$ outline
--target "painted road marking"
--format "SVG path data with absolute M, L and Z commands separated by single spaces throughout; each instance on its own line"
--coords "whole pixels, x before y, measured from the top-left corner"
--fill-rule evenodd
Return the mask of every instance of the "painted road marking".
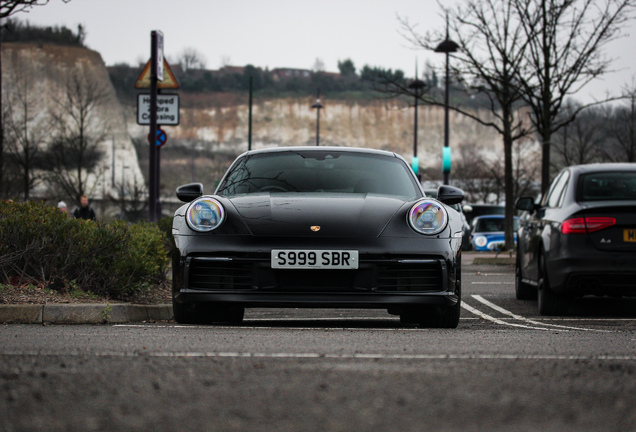
M 173 357 L 198 358 L 198 357 L 215 358 L 301 359 L 334 359 L 338 360 L 357 359 L 384 360 L 518 360 L 577 361 L 593 360 L 602 361 L 636 361 L 636 355 L 594 355 L 590 356 L 576 355 L 550 355 L 536 354 L 532 355 L 508 354 L 392 354 L 370 353 L 335 354 L 311 352 L 273 352 L 269 353 L 261 352 L 156 352 L 149 351 L 121 352 L 115 351 L 93 352 L 80 351 L 66 352 L 58 352 L 28 351 L 16 351 L 0 353 L 4 356 L 56 356 L 79 357 L 156 357 L 160 358 Z
M 560 325 L 556 324 L 544 323 L 533 320 L 511 312 L 485 299 L 480 295 L 472 295 L 472 297 L 487 306 L 495 310 L 516 320 L 528 323 L 529 324 L 539 325 L 557 328 L 573 330 L 588 331 L 609 332 L 613 332 L 608 330 L 592 329 L 576 327 Z
M 536 327 L 519 324 L 504 321 L 486 314 L 475 308 L 469 305 L 462 301 L 461 305 L 462 307 L 475 315 L 492 322 L 502 325 L 517 327 L 536 330 L 542 330 L 546 331 L 551 329 L 544 327 Z M 563 331 L 568 331 L 567 329 Z

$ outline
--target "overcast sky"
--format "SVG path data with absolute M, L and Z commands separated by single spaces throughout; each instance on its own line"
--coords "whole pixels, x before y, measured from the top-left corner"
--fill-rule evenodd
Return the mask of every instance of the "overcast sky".
M 78 23 L 86 27 L 86 46 L 99 52 L 107 65 L 124 62 L 132 65 L 149 60 L 150 51 L 150 32 L 157 29 L 163 31 L 165 56 L 175 58 L 185 47 L 193 47 L 202 54 L 209 69 L 218 69 L 224 62 L 237 66 L 252 65 L 270 69 L 280 67 L 312 69 L 317 58 L 323 60 L 326 71 L 337 72 L 338 61 L 351 59 L 358 70 L 367 65 L 402 70 L 412 77 L 417 59 L 421 69 L 427 60 L 437 67 L 443 65 L 443 55 L 414 49 L 400 33 L 399 16 L 408 18 L 410 22 L 417 23 L 419 32 L 443 28 L 444 19 L 435 0 L 75 0 L 65 3 L 61 0 L 50 0 L 48 5 L 34 8 L 28 13 L 19 13 L 18 18 L 40 25 L 64 25 L 76 31 Z M 617 60 L 612 65 L 616 72 L 587 87 L 577 97 L 583 100 L 603 97 L 607 90 L 617 92 L 631 81 L 636 72 L 636 34 L 611 43 L 607 55 Z

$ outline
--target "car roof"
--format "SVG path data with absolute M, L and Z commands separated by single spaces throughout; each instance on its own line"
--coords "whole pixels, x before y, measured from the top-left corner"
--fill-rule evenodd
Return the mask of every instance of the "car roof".
M 395 153 L 382 150 L 366 148 L 350 147 L 322 146 L 292 146 L 290 147 L 275 147 L 252 150 L 244 153 L 240 156 L 247 155 L 262 154 L 295 151 L 318 151 L 333 152 L 335 151 L 351 153 L 357 153 L 372 154 L 396 157 L 401 157 Z
M 636 163 L 593 163 L 595 164 L 575 165 L 565 168 L 573 171 L 574 173 L 581 174 L 593 172 L 620 171 L 636 171 Z

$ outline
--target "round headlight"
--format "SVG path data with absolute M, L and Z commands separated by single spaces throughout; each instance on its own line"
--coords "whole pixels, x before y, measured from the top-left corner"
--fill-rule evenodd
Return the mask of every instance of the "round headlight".
M 419 233 L 429 235 L 434 235 L 443 231 L 447 224 L 448 220 L 448 214 L 441 204 L 432 200 L 422 200 L 414 205 L 409 212 L 408 217 L 409 222 L 412 228 Z
M 186 214 L 186 220 L 189 227 L 194 230 L 200 232 L 209 232 L 219 227 L 223 222 L 225 218 L 225 212 L 222 205 L 215 199 L 207 197 L 201 197 L 192 202 L 189 207 Z
M 486 246 L 487 242 L 487 238 L 483 236 L 479 236 L 475 238 L 475 245 L 478 247 L 482 247 Z

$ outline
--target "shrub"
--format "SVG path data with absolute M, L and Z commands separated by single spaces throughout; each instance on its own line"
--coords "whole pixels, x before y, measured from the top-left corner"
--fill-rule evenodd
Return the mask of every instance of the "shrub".
M 167 251 L 175 251 L 177 248 L 172 233 L 173 217 L 163 217 L 159 220 L 158 225 L 159 229 L 163 232 L 164 236 L 165 246 Z
M 130 224 L 120 221 L 101 223 L 68 218 L 54 207 L 32 202 L 24 203 L 0 202 L 0 278 L 9 281 L 44 283 L 60 289 L 76 284 L 95 294 L 113 297 L 129 295 L 140 289 L 163 281 L 168 260 L 163 232 L 156 226 L 146 223 Z

